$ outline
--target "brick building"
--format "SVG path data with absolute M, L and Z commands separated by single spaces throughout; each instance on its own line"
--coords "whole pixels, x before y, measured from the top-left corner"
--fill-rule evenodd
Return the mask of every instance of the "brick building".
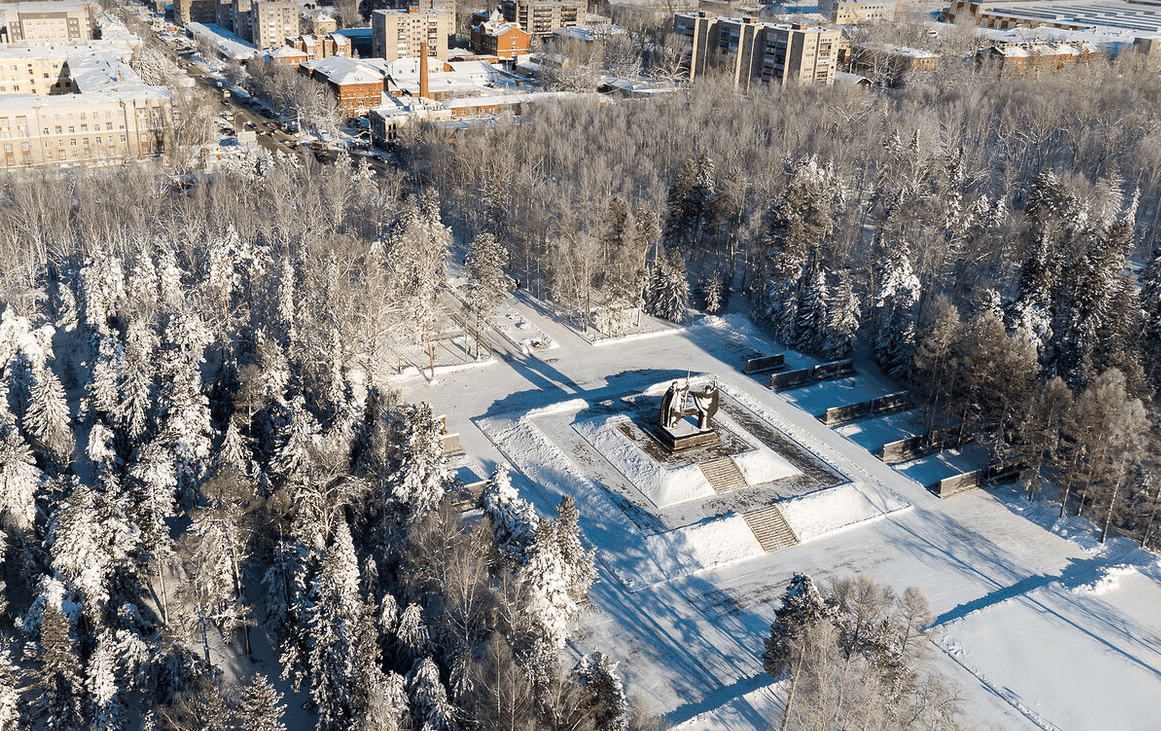
M 382 102 L 386 76 L 380 66 L 341 56 L 332 57 L 306 62 L 300 66 L 300 72 L 312 79 L 324 84 L 335 98 L 339 110 L 348 118 L 364 115 L 371 109 L 378 107 Z
M 252 28 L 252 44 L 259 49 L 276 48 L 282 46 L 287 38 L 296 37 L 299 33 L 299 10 L 296 4 L 288 2 L 254 2 L 251 7 L 250 20 Z
M 474 53 L 482 55 L 510 59 L 520 55 L 528 54 L 531 50 L 531 35 L 520 28 L 519 24 L 507 22 L 495 14 L 485 19 L 477 15 L 478 22 L 471 26 L 471 46 Z

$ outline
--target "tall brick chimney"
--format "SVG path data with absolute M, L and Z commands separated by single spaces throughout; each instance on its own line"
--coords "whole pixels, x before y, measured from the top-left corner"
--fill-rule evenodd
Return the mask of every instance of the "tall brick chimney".
M 428 57 L 426 44 L 420 44 L 420 89 L 419 96 L 422 98 L 428 98 L 429 92 L 428 65 Z

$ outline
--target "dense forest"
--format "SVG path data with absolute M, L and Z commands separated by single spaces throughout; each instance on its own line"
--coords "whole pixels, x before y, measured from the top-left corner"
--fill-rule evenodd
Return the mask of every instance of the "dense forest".
M 1161 257 L 1153 251 L 1160 200 L 1158 77 L 1125 59 L 1032 76 L 958 65 L 869 90 L 785 87 L 739 95 L 711 79 L 656 99 L 541 105 L 516 124 L 456 134 L 419 126 L 400 144 L 398 173 L 377 177 L 362 163 L 253 155 L 206 176 L 145 167 L 9 175 L 1 180 L 0 498 L 8 643 L 0 650 L 0 728 L 23 716 L 48 728 L 278 729 L 285 702 L 262 675 L 231 682 L 214 668 L 214 652 L 248 653 L 256 627 L 271 639 L 285 678 L 306 692 L 319 729 L 490 728 L 617 729 L 648 724 L 629 709 L 613 664 L 597 652 L 566 668 L 557 652 L 595 571 L 568 499 L 546 520 L 516 494 L 501 467 L 482 496 L 464 495 L 439 452 L 439 421 L 383 385 L 400 345 L 417 341 L 435 314 L 447 257 L 468 251 L 476 317 L 483 319 L 514 280 L 583 326 L 614 333 L 636 307 L 676 321 L 698 308 L 745 307 L 787 346 L 830 359 L 864 351 L 922 397 L 931 434 L 953 428 L 987 446 L 996 461 L 1023 466 L 1029 496 L 1053 484 L 1061 505 L 1153 545 L 1157 507 L 1154 394 L 1161 334 Z M 842 586 L 817 609 L 841 629 Z M 781 673 L 789 657 L 772 637 L 766 666 Z M 817 645 L 862 658 L 841 640 Z M 463 521 L 462 507 L 475 503 L 480 519 Z

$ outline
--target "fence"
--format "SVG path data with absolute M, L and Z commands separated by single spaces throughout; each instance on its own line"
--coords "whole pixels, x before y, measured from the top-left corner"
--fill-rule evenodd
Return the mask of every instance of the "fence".
M 778 370 L 785 367 L 784 358 L 784 354 L 777 354 L 747 360 L 743 370 L 744 374 L 751 375 Z

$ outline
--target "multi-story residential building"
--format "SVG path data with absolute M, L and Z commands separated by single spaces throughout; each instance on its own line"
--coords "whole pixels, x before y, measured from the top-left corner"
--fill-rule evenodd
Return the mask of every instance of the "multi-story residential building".
M 337 20 L 334 18 L 321 12 L 317 12 L 312 15 L 303 14 L 303 23 L 308 33 L 317 36 L 328 36 L 333 33 L 335 33 L 338 28 Z
M 856 25 L 862 23 L 886 21 L 890 22 L 905 19 L 909 17 L 915 5 L 907 2 L 883 2 L 882 0 L 869 2 L 852 2 L 848 0 L 819 0 L 819 13 L 831 22 L 842 25 Z
M 295 3 L 274 1 L 270 2 L 261 1 L 251 3 L 252 44 L 259 49 L 275 48 L 284 45 L 285 39 L 299 35 L 299 9 Z
M 457 10 L 455 0 L 386 0 L 385 7 L 389 9 L 404 10 L 408 10 L 414 8 L 421 10 L 434 10 L 446 13 L 451 17 L 452 28 L 455 29 L 457 21 Z
M 746 90 L 756 81 L 805 83 L 828 85 L 832 83 L 841 44 L 841 31 L 798 24 L 774 24 L 762 22 L 752 17 L 734 18 L 718 18 L 706 11 L 675 15 L 675 31 L 691 43 L 690 80 L 694 79 L 712 70 L 728 73 L 733 86 Z
M 471 44 L 473 52 L 483 55 L 510 59 L 520 55 L 528 54 L 531 50 L 531 35 L 521 29 L 518 24 L 506 22 L 496 14 L 488 18 L 478 17 L 479 21 L 471 26 Z
M 174 5 L 175 22 L 184 26 L 190 23 L 215 24 L 218 18 L 217 6 L 215 0 L 175 0 Z
M 0 72 L 6 77 L 0 92 L 0 149 L 3 169 L 130 160 L 164 154 L 172 138 L 171 92 L 163 87 L 146 86 L 128 65 L 133 50 L 127 44 L 94 42 L 86 44 L 38 45 L 0 50 Z M 20 82 L 11 81 L 14 71 L 26 71 L 29 66 L 33 67 L 34 88 L 26 88 L 25 75 L 19 72 Z
M 253 4 L 252 0 L 232 0 L 231 25 L 223 26 L 232 30 L 235 36 L 245 40 L 251 41 L 253 38 Z
M 419 56 L 421 45 L 426 45 L 427 55 L 442 60 L 448 60 L 448 37 L 453 31 L 452 18 L 448 13 L 435 10 L 422 10 L 415 7 L 404 10 L 377 10 L 372 13 L 372 57 L 389 60 Z
M 369 110 L 378 107 L 382 102 L 385 85 L 385 74 L 381 66 L 354 59 L 338 56 L 333 56 L 328 58 L 306 62 L 300 66 L 300 72 L 312 79 L 324 84 L 336 100 L 339 110 L 348 118 L 366 114 Z
M 23 2 L 0 5 L 0 43 L 52 41 L 85 41 L 94 39 L 94 16 L 102 10 L 96 3 L 76 2 L 69 0 L 56 0 L 36 2 Z
M 586 19 L 587 5 L 586 0 L 502 0 L 501 11 L 504 19 L 510 22 L 518 23 L 523 30 L 533 36 L 547 36 L 552 34 L 554 30 L 565 27 L 569 27 L 584 23 Z

